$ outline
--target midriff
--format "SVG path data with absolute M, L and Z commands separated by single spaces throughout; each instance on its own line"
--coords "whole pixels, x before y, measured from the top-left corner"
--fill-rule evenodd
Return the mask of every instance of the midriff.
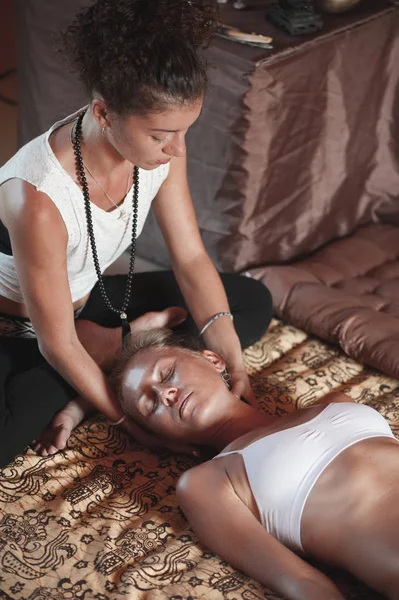
M 327 562 L 347 568 L 344 549 L 350 547 L 351 538 L 360 536 L 366 540 L 368 529 L 371 529 L 376 516 L 385 512 L 387 502 L 390 508 L 399 506 L 399 490 L 396 483 L 399 479 L 398 442 L 390 438 L 377 437 L 361 441 L 342 452 L 324 471 L 313 488 L 306 503 L 302 517 L 301 528 L 301 536 L 303 547 L 307 553 Z

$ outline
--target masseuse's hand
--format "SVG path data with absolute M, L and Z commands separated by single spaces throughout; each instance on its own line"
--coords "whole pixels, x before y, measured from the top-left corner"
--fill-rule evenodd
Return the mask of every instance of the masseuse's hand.
M 230 367 L 229 369 L 231 389 L 231 392 L 239 398 L 244 397 L 251 405 L 256 406 L 256 398 L 252 389 L 248 375 L 245 368 L 241 367 L 235 369 Z
M 138 425 L 131 417 L 127 417 L 120 426 L 139 443 L 153 449 L 167 448 L 173 452 L 187 454 L 199 458 L 200 456 L 200 452 L 198 448 L 194 446 L 176 443 L 174 443 L 169 440 L 162 438 L 162 436 L 156 435 L 146 431 Z

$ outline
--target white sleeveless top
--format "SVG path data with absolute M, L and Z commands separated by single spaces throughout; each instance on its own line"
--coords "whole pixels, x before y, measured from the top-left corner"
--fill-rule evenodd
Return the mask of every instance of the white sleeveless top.
M 49 136 L 54 130 L 76 118 L 83 109 L 53 125 L 48 131 L 22 147 L 0 170 L 0 185 L 12 178 L 19 178 L 33 185 L 37 190 L 46 194 L 53 201 L 60 213 L 68 232 L 67 257 L 67 269 L 73 303 L 86 296 L 92 289 L 97 281 L 87 229 L 83 195 L 81 190 L 61 165 L 55 156 L 49 143 Z M 127 249 L 131 242 L 133 190 L 132 186 L 121 206 L 129 216 L 129 220 L 123 221 L 118 210 L 107 212 L 92 203 L 91 206 L 94 234 L 102 273 Z M 169 164 L 150 170 L 139 169 L 139 189 L 137 235 L 141 232 L 152 202 L 169 171 Z M 0 295 L 19 303 L 23 301 L 13 257 L 0 253 Z

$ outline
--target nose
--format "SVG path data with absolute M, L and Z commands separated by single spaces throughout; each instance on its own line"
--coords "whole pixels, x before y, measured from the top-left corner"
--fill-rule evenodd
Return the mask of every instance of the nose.
M 167 406 L 171 406 L 177 402 L 178 398 L 178 389 L 175 387 L 171 386 L 167 386 L 160 390 L 160 394 L 162 402 Z
M 165 153 L 171 156 L 180 157 L 184 156 L 186 153 L 186 149 L 185 134 L 180 132 L 176 132 L 171 140 L 164 149 Z

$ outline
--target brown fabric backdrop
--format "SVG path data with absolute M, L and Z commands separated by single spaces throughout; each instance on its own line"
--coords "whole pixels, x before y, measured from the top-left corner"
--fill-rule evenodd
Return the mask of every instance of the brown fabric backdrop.
M 223 10 L 223 21 L 243 29 L 273 35 L 276 48 L 271 52 L 217 38 L 209 53 L 212 84 L 201 118 L 188 134 L 188 165 L 190 185 L 204 242 L 216 264 L 225 270 L 238 271 L 251 267 L 284 262 L 311 251 L 330 240 L 348 234 L 358 226 L 380 218 L 389 223 L 396 219 L 399 188 L 398 146 L 399 134 L 399 10 L 386 0 L 364 0 L 356 9 L 343 15 L 324 15 L 325 29 L 319 34 L 295 39 L 278 31 L 263 18 L 268 0 L 252 0 L 249 11 L 239 12 L 226 5 Z M 56 120 L 74 111 L 86 101 L 75 77 L 69 74 L 56 51 L 55 34 L 65 27 L 80 6 L 91 0 L 71 0 L 61 5 L 50 0 L 18 0 L 20 107 L 19 137 L 21 144 L 41 133 Z M 163 265 L 169 265 L 167 252 L 154 219 L 151 215 L 138 244 L 139 255 Z
M 18 138 L 20 147 L 45 131 L 55 122 L 70 114 L 86 103 L 86 97 L 76 77 L 67 71 L 66 64 L 57 50 L 62 47 L 57 37 L 62 30 L 66 28 L 77 12 L 82 6 L 90 4 L 92 0 L 69 0 L 65 2 L 50 0 L 16 0 L 16 11 L 18 42 L 18 69 L 19 89 Z
M 210 60 L 218 68 L 212 71 L 212 84 L 201 118 L 188 134 L 188 164 L 191 189 L 204 242 L 217 265 L 225 270 L 240 271 L 252 267 L 289 261 L 382 216 L 389 220 L 399 197 L 398 139 L 399 121 L 399 10 L 380 0 L 365 0 L 357 9 L 344 15 L 325 16 L 326 27 L 322 35 L 294 39 L 277 32 L 264 20 L 264 8 L 239 14 L 231 10 L 225 15 L 227 20 L 248 30 L 276 35 L 275 50 L 271 53 L 219 39 L 209 53 Z M 168 257 L 153 217 L 150 217 L 139 242 L 140 255 L 168 265 Z

